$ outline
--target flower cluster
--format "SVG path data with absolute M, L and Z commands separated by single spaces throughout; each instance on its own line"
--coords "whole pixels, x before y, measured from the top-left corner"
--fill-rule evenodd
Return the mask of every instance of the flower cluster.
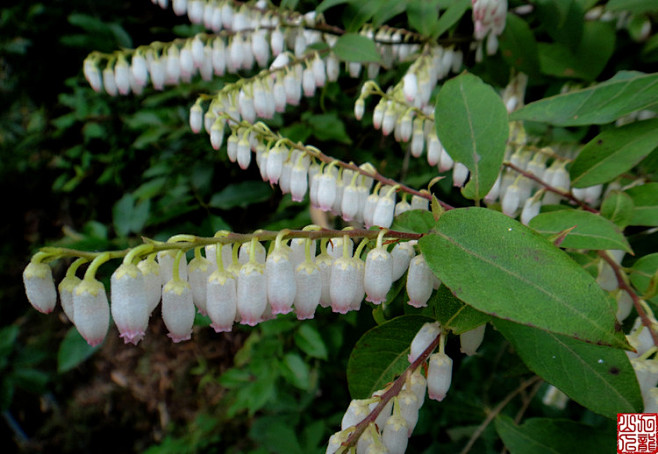
M 505 27 L 507 11 L 507 0 L 472 0 L 473 8 L 474 36 L 478 43 L 476 44 L 477 48 L 476 60 L 482 61 L 482 41 L 487 38 L 486 49 L 487 55 L 491 55 L 495 54 L 498 48 L 498 38 L 502 33 Z
M 400 377 L 383 389 L 373 392 L 370 398 L 352 400 L 341 422 L 341 430 L 330 437 L 326 453 L 344 452 L 339 449 L 356 445 L 356 453 L 383 452 L 394 454 L 405 452 L 408 441 L 418 421 L 419 411 L 425 400 L 426 393 L 429 398 L 441 402 L 451 386 L 453 361 L 444 351 L 446 333 L 437 321 L 423 325 L 413 339 L 410 345 L 408 358 L 410 365 Z M 462 352 L 471 355 L 475 353 L 483 339 L 486 324 L 461 335 Z M 433 354 L 438 345 L 439 351 Z
M 236 234 L 220 233 L 216 238 L 206 239 L 179 235 L 164 243 L 147 243 L 126 252 L 83 254 L 71 266 L 56 290 L 48 261 L 67 255 L 54 248 L 37 254 L 26 268 L 23 277 L 28 300 L 38 310 L 47 314 L 54 309 L 58 295 L 64 312 L 91 345 L 98 345 L 107 334 L 111 315 L 125 343 L 137 344 L 145 335 L 149 318 L 161 301 L 162 316 L 174 343 L 190 339 L 196 311 L 208 316 L 216 332 L 229 331 L 236 322 L 252 326 L 276 316 L 294 311 L 298 319 L 313 318 L 318 305 L 342 314 L 360 309 L 363 299 L 374 304 L 385 302 L 393 283 L 407 274 L 406 287 L 410 305 L 421 308 L 427 305 L 432 293 L 440 284 L 420 254 L 416 254 L 414 238 L 420 235 L 383 230 L 375 231 L 326 231 L 310 225 L 305 231 L 266 232 L 233 238 Z M 124 262 L 112 273 L 109 302 L 104 286 L 94 277 L 98 267 L 109 259 L 122 257 Z M 82 280 L 76 276 L 77 269 L 94 257 Z M 194 249 L 194 256 L 188 264 L 185 251 Z M 261 242 L 261 238 L 270 239 L 269 253 Z M 385 237 L 396 242 L 391 249 L 384 242 Z M 364 238 L 355 249 L 353 239 Z M 370 240 L 377 240 L 366 253 Z

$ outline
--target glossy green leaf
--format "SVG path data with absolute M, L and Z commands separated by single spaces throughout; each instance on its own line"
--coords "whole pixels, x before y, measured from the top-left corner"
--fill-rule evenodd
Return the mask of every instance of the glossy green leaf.
M 650 183 L 631 188 L 625 191 L 632 199 L 634 204 L 630 225 L 651 226 L 658 226 L 658 183 Z
M 352 0 L 323 0 L 318 6 L 315 11 L 319 14 L 334 6 L 336 6 L 342 4 L 348 3 Z
M 638 290 L 640 294 L 644 294 L 648 289 L 652 277 L 655 276 L 658 271 L 658 253 L 653 253 L 640 258 L 632 265 L 632 271 L 629 275 L 633 286 Z M 654 302 L 658 303 L 658 296 L 655 296 L 649 299 Z
M 425 233 L 435 226 L 436 222 L 433 216 L 429 211 L 421 210 L 410 210 L 399 215 L 394 219 L 394 223 L 391 227 L 392 230 L 398 230 L 403 232 L 416 233 Z
M 560 247 L 568 248 L 597 250 L 618 249 L 632 252 L 628 242 L 618 227 L 608 219 L 590 212 L 568 209 L 541 213 L 530 221 L 529 226 L 550 239 L 567 230 L 571 229 L 561 242 Z
M 334 53 L 342 60 L 352 62 L 380 62 L 380 55 L 376 48 L 374 41 L 370 38 L 354 33 L 346 33 L 339 38 L 333 48 Z
M 658 4 L 653 0 L 610 0 L 605 6 L 606 10 L 611 11 L 626 11 L 637 14 L 647 12 L 654 12 L 658 11 Z
M 299 389 L 308 390 L 310 387 L 310 371 L 309 367 L 297 353 L 287 353 L 283 358 L 281 372 L 288 382 Z
M 615 331 L 616 321 L 615 308 L 591 276 L 563 252 L 536 232 L 499 212 L 482 208 L 450 209 L 439 220 L 433 234 L 427 235 L 419 241 L 420 248 L 433 272 L 459 299 L 480 311 L 552 332 L 563 334 L 594 343 L 601 343 L 623 348 L 628 346 L 622 333 Z
M 10 325 L 0 329 L 0 361 L 4 361 L 9 354 L 11 353 L 15 346 L 15 342 L 19 332 L 18 326 L 14 325 Z
M 322 141 L 334 140 L 346 144 L 351 144 L 352 140 L 346 131 L 345 125 L 336 112 L 329 112 L 329 113 L 309 115 L 303 115 L 302 119 L 306 122 L 308 131 L 318 139 Z
M 58 365 L 57 367 L 58 373 L 64 373 L 76 367 L 92 355 L 101 346 L 92 347 L 86 342 L 74 327 L 71 327 L 59 346 L 57 359 Z
M 616 224 L 621 228 L 625 228 L 631 221 L 634 206 L 632 198 L 627 194 L 621 191 L 613 190 L 606 197 L 603 201 L 601 207 L 601 215 Z
M 449 5 L 445 11 L 440 15 L 439 19 L 434 28 L 433 33 L 434 36 L 440 36 L 451 28 L 455 24 L 459 21 L 464 14 L 471 6 L 471 1 L 467 0 L 453 0 Z
M 305 323 L 300 325 L 294 337 L 297 347 L 309 356 L 326 360 L 328 355 L 326 346 L 320 334 L 317 329 L 308 323 Z
M 444 330 L 448 330 L 457 335 L 470 330 L 474 329 L 490 320 L 491 316 L 475 309 L 456 298 L 447 287 L 442 285 L 431 297 L 428 306 L 433 309 L 435 318 L 440 322 Z
M 576 451 L 580 454 L 599 454 L 606 451 L 616 443 L 614 431 L 602 431 L 598 428 L 574 421 L 549 418 L 534 418 L 528 419 L 521 425 L 516 425 L 511 417 L 500 414 L 494 421 L 496 430 L 503 441 L 510 454 L 572 454 Z
M 141 201 L 136 201 L 132 194 L 125 194 L 122 198 L 117 201 L 114 206 L 112 211 L 113 215 L 113 225 L 118 236 L 126 236 L 132 233 L 137 233 L 141 231 L 148 219 L 150 208 L 150 200 L 146 199 Z
M 642 411 L 643 403 L 635 373 L 626 354 L 623 350 L 585 343 L 565 336 L 547 332 L 501 319 L 494 319 L 493 324 L 512 344 L 517 353 L 531 370 L 562 391 L 575 401 L 595 412 L 610 418 L 616 418 L 617 413 Z
M 580 188 L 609 182 L 619 175 L 631 169 L 652 152 L 658 145 L 658 118 L 644 121 L 636 122 L 617 128 L 606 130 L 599 134 L 584 146 L 570 167 L 570 173 L 572 187 Z
M 528 120 L 549 123 L 560 126 L 576 126 L 594 124 L 606 124 L 632 112 L 650 107 L 658 104 L 658 74 L 633 74 L 626 78 L 627 73 L 619 73 L 616 77 L 605 82 L 591 87 L 546 98 L 529 104 L 511 114 L 511 120 Z
M 501 54 L 507 63 L 520 71 L 529 75 L 538 75 L 540 66 L 538 56 L 537 44 L 533 34 L 527 22 L 514 14 L 508 12 L 505 29 L 499 39 Z
M 537 0 L 536 5 L 538 18 L 542 23 L 543 27 L 553 39 L 556 42 L 574 48 L 580 43 L 583 34 L 584 16 L 584 12 L 581 6 L 575 0 Z
M 438 94 L 435 112 L 435 122 L 436 130 L 442 144 L 453 159 L 466 165 L 470 171 L 469 181 L 462 190 L 462 194 L 469 199 L 480 200 L 487 194 L 497 178 L 502 162 L 508 135 L 508 122 L 507 111 L 499 95 L 488 85 L 472 74 L 464 73 L 446 82 Z
M 352 398 L 359 399 L 369 397 L 374 391 L 381 389 L 409 366 L 408 355 L 411 341 L 424 323 L 433 321 L 429 318 L 413 315 L 404 315 L 391 320 L 368 331 L 359 339 L 350 356 L 347 367 L 347 377 L 349 390 Z
M 266 183 L 259 181 L 242 181 L 228 186 L 220 192 L 213 195 L 209 203 L 209 206 L 226 210 L 236 207 L 245 207 L 251 204 L 261 202 L 270 198 L 272 194 L 272 189 Z
M 438 2 L 435 0 L 408 0 L 406 12 L 409 24 L 414 30 L 423 35 L 427 36 L 431 34 L 438 20 Z

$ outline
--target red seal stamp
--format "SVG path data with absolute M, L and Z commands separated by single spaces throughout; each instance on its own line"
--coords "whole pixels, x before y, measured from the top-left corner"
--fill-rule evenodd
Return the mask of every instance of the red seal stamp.
M 651 454 L 658 453 L 658 414 L 654 413 L 619 413 L 617 420 L 617 454 Z

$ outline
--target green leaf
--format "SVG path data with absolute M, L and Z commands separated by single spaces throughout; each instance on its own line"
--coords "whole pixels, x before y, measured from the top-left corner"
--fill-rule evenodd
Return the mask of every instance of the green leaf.
M 398 0 L 379 0 L 380 7 L 377 11 L 372 18 L 372 23 L 373 27 L 378 27 L 382 25 L 387 21 L 396 16 L 404 12 L 407 6 L 405 3 Z
M 639 74 L 633 73 L 629 77 L 625 77 L 628 73 L 622 73 L 603 83 L 588 88 L 546 98 L 529 104 L 511 114 L 510 120 L 528 120 L 548 123 L 560 126 L 576 126 L 594 124 L 606 124 L 635 111 L 648 108 L 658 103 L 658 74 Z
M 7 410 L 10 406 L 12 402 L 14 393 L 14 384 L 10 377 L 4 376 L 0 381 L 0 410 L 3 411 Z
M 601 207 L 601 215 L 614 223 L 623 229 L 630 223 L 634 207 L 632 198 L 627 194 L 617 190 L 612 190 L 603 201 Z
M 474 329 L 490 320 L 491 316 L 475 309 L 456 298 L 446 286 L 442 285 L 432 296 L 428 304 L 434 311 L 435 318 L 440 322 L 443 329 L 451 331 L 455 335 Z
M 539 214 L 530 221 L 529 226 L 550 239 L 564 231 L 573 228 L 560 243 L 560 247 L 568 248 L 598 250 L 619 249 L 628 252 L 632 252 L 627 240 L 616 225 L 604 217 L 585 211 L 567 209 L 565 210 L 553 211 Z
M 580 188 L 608 182 L 612 180 L 619 175 L 631 169 L 652 152 L 658 145 L 658 119 L 652 119 L 632 123 L 621 127 L 607 130 L 602 132 L 584 146 L 570 167 L 570 173 L 572 187 Z
M 313 136 L 322 141 L 334 140 L 341 143 L 347 144 L 351 144 L 352 140 L 347 133 L 344 122 L 339 118 L 337 112 L 329 112 L 331 113 L 317 114 L 302 116 L 302 119 L 307 123 L 306 127 Z
M 650 183 L 631 188 L 625 191 L 632 199 L 634 204 L 630 225 L 649 226 L 658 226 L 658 183 Z
M 37 394 L 42 394 L 45 390 L 50 377 L 47 373 L 37 369 L 31 368 L 21 368 L 19 369 L 15 369 L 12 374 L 12 380 L 13 384 L 29 392 Z
M 640 258 L 633 264 L 630 276 L 631 282 L 636 289 L 642 294 L 647 291 L 652 278 L 658 271 L 658 253 L 653 253 Z M 658 296 L 655 296 L 649 300 L 658 303 Z
M 352 0 L 323 0 L 320 4 L 316 9 L 316 13 L 319 14 L 334 6 L 336 6 L 342 4 L 348 3 Z
M 254 419 L 250 432 L 250 437 L 259 445 L 267 447 L 266 452 L 270 452 L 278 454 L 305 454 L 298 441 L 299 435 L 288 421 L 282 420 L 280 416 L 271 416 L 269 417 L 262 417 Z
M 209 203 L 210 207 L 226 210 L 237 207 L 246 207 L 252 204 L 262 202 L 269 199 L 272 194 L 272 189 L 266 183 L 258 181 L 242 181 L 228 186 L 220 192 L 213 195 Z
M 543 27 L 556 42 L 574 48 L 580 43 L 583 34 L 584 16 L 584 11 L 576 1 L 572 0 L 537 0 L 537 14 L 542 23 Z
M 426 36 L 430 35 L 434 26 L 438 19 L 438 4 L 436 0 L 408 0 L 406 11 L 409 25 L 419 33 Z
M 527 22 L 514 14 L 508 12 L 505 29 L 499 40 L 501 50 L 501 54 L 508 64 L 522 72 L 532 76 L 538 76 L 540 65 L 538 57 L 538 53 L 537 44 L 533 34 Z
M 346 33 L 337 39 L 337 41 L 333 48 L 334 53 L 342 60 L 352 62 L 380 62 L 380 55 L 376 48 L 374 41 L 370 38 L 354 33 Z
M 283 366 L 281 372 L 288 382 L 299 389 L 308 390 L 310 387 L 310 374 L 309 367 L 297 353 L 288 353 L 283 357 L 282 364 Z
M 436 222 L 433 216 L 429 211 L 423 210 L 410 210 L 399 215 L 395 218 L 391 229 L 411 233 L 425 233 L 435 226 Z
M 311 326 L 309 323 L 305 323 L 300 325 L 300 326 L 294 337 L 295 342 L 298 348 L 308 355 L 312 357 L 326 360 L 328 356 L 327 348 L 320 334 L 315 327 Z
M 510 417 L 501 414 L 494 420 L 496 429 L 510 454 L 524 454 L 528 453 L 539 454 L 572 454 L 576 452 L 580 454 L 598 454 L 606 451 L 611 446 L 615 444 L 615 436 L 614 431 L 605 431 L 579 422 L 549 418 L 537 418 L 527 419 L 522 426 L 516 425 Z
M 502 162 L 508 135 L 508 120 L 507 111 L 499 95 L 488 85 L 472 74 L 464 73 L 446 82 L 438 94 L 435 112 L 435 122 L 436 130 L 442 144 L 453 159 L 466 165 L 471 172 L 469 181 L 461 193 L 468 199 L 480 200 L 487 194 L 497 178 Z
M 436 37 L 440 36 L 448 30 L 459 21 L 466 11 L 471 7 L 471 0 L 453 0 L 444 13 L 440 15 L 439 19 L 434 28 L 432 35 Z
M 150 207 L 150 200 L 146 199 L 136 203 L 135 198 L 132 194 L 125 194 L 120 200 L 116 202 L 113 208 L 113 225 L 118 236 L 124 237 L 131 233 L 136 233 L 141 231 L 148 218 Z
M 622 348 L 629 347 L 622 332 L 615 332 L 616 320 L 615 313 L 616 309 L 592 277 L 562 251 L 536 232 L 499 212 L 482 208 L 465 208 L 449 210 L 441 216 L 433 233 L 419 240 L 420 248 L 433 272 L 460 300 L 485 313 L 594 343 L 600 343 Z
M 643 403 L 635 373 L 626 354 L 623 350 L 585 343 L 565 336 L 547 332 L 500 319 L 495 319 L 493 324 L 512 344 L 520 357 L 531 370 L 562 391 L 575 401 L 595 412 L 610 418 L 615 418 L 618 412 L 634 413 L 642 411 Z
M 92 347 L 86 342 L 74 327 L 71 327 L 68 331 L 65 337 L 60 344 L 58 352 L 58 373 L 64 373 L 76 367 L 92 355 L 101 346 Z
M 4 360 L 11 353 L 14 348 L 15 342 L 19 332 L 19 327 L 15 325 L 11 325 L 0 329 L 0 361 Z
M 408 356 L 410 344 L 416 334 L 423 324 L 433 320 L 429 318 L 413 315 L 405 315 L 393 319 L 368 331 L 359 339 L 352 352 L 348 361 L 347 372 L 348 387 L 352 398 L 359 399 L 370 397 L 374 391 L 381 389 L 409 366 Z
M 653 0 L 610 0 L 605 6 L 606 10 L 611 11 L 627 11 L 636 14 L 647 12 L 654 12 L 658 11 L 658 4 Z
M 356 32 L 367 22 L 371 20 L 380 9 L 381 5 L 381 0 L 351 0 L 342 15 L 342 21 L 347 32 Z

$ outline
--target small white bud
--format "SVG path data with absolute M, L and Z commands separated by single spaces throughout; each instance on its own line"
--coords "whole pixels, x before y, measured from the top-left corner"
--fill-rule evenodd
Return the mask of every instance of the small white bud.
M 110 316 L 110 309 L 105 289 L 102 283 L 94 279 L 92 280 L 83 279 L 73 292 L 74 320 L 74 324 L 79 332 L 89 345 L 94 346 L 98 345 L 103 342 L 109 328 Z
M 207 290 L 207 302 L 206 307 L 208 315 L 212 322 L 211 327 L 217 332 L 226 332 L 231 331 L 237 312 L 237 294 L 236 281 L 233 275 L 226 271 L 221 271 L 217 270 L 210 275 L 208 279 Z M 227 246 L 225 249 L 230 250 Z
M 315 311 L 320 301 L 322 290 L 322 279 L 320 270 L 314 262 L 305 261 L 296 268 L 294 276 L 297 288 L 297 292 L 295 297 L 294 304 L 296 315 L 299 320 L 310 319 L 314 317 Z
M 408 357 L 409 362 L 412 363 L 430 346 L 441 333 L 441 325 L 437 322 L 433 322 L 431 323 L 425 323 L 420 329 L 412 341 L 410 346 L 410 350 Z
M 441 402 L 444 398 L 451 384 L 453 360 L 444 353 L 435 353 L 430 356 L 429 361 L 428 374 L 427 378 L 428 394 L 429 398 Z
M 195 309 L 192 292 L 188 283 L 184 281 L 171 279 L 163 288 L 162 301 L 162 316 L 165 324 L 169 332 L 167 336 L 175 343 L 191 339 L 192 328 L 195 316 Z
M 375 304 L 379 304 L 385 301 L 387 294 L 391 287 L 393 281 L 392 276 L 392 272 L 393 260 L 385 247 L 378 247 L 371 250 L 368 254 L 366 259 L 365 268 L 364 284 L 366 295 L 366 300 Z
M 261 321 L 267 305 L 267 284 L 264 265 L 259 263 L 249 262 L 241 267 L 238 277 L 237 285 L 238 309 L 241 319 L 241 323 L 254 326 Z
M 465 354 L 469 356 L 474 355 L 481 344 L 483 340 L 485 332 L 486 327 L 486 323 L 478 327 L 460 334 L 460 351 Z
M 27 298 L 31 305 L 40 312 L 47 314 L 53 311 L 55 307 L 57 299 L 57 294 L 50 266 L 44 263 L 29 262 L 23 273 L 23 280 Z
M 286 314 L 291 312 L 297 289 L 295 278 L 295 272 L 292 264 L 289 258 L 289 253 L 282 248 L 275 248 L 275 250 L 266 258 L 265 271 L 267 279 L 267 293 L 268 301 L 272 309 L 272 314 Z
M 136 265 L 124 263 L 116 269 L 111 278 L 111 311 L 112 317 L 125 343 L 132 343 L 136 345 L 144 337 L 148 322 L 149 315 L 148 296 L 146 286 L 143 275 Z
M 407 293 L 410 299 L 408 303 L 414 307 L 425 307 L 432 293 L 436 279 L 426 262 L 423 255 L 419 254 L 410 261 L 406 285 Z

